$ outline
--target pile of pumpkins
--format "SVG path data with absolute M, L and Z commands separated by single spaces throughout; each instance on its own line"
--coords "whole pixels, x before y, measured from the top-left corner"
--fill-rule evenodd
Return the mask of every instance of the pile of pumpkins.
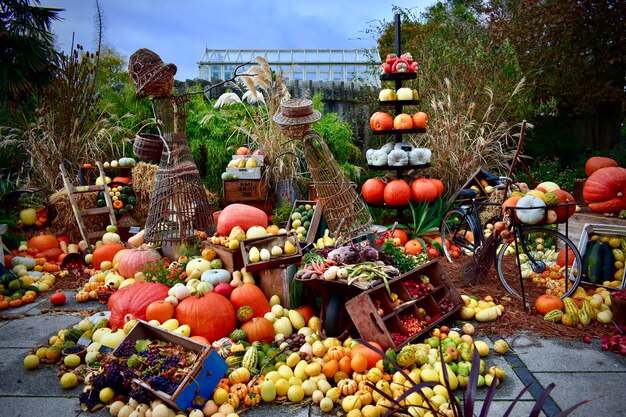
M 386 182 L 381 178 L 371 178 L 364 182 L 361 188 L 361 193 L 364 199 L 368 204 L 375 205 L 402 206 L 407 206 L 409 202 L 418 203 L 424 202 L 429 203 L 435 202 L 444 193 L 444 186 L 441 180 L 433 178 L 419 177 L 410 183 L 403 179 L 393 180 Z
M 514 212 L 516 221 L 529 225 L 561 223 L 564 222 L 576 212 L 576 203 L 574 197 L 568 192 L 562 189 L 554 182 L 547 181 L 539 184 L 535 189 L 524 192 L 524 187 L 519 191 L 515 191 L 503 202 L 502 206 L 504 210 L 510 210 Z

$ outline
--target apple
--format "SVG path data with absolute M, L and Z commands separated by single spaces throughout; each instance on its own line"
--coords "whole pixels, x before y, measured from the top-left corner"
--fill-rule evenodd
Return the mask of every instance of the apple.
M 396 93 L 394 90 L 390 89 L 382 89 L 379 94 L 379 101 L 392 101 L 396 100 Z
M 34 225 L 38 217 L 35 209 L 31 208 L 29 208 L 21 211 L 20 210 L 19 216 L 24 225 L 29 226 Z
M 404 87 L 399 89 L 398 89 L 396 93 L 397 100 L 403 100 L 401 101 L 408 100 L 412 100 L 413 98 L 413 93 L 411 89 L 409 88 Z

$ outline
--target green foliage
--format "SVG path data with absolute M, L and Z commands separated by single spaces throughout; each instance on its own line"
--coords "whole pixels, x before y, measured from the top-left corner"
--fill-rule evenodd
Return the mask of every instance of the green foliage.
M 551 181 L 556 183 L 563 189 L 571 193 L 574 189 L 574 183 L 576 179 L 585 178 L 584 165 L 578 166 L 575 170 L 565 164 L 557 157 L 541 157 L 532 161 L 528 167 L 534 180 L 537 182 Z M 532 189 L 532 183 L 529 176 L 523 171 L 516 173 L 516 180 L 522 182 L 527 182 Z

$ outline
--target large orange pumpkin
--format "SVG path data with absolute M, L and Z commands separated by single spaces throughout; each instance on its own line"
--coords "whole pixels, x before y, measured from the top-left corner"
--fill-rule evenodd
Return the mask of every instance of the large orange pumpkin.
M 392 130 L 394 123 L 392 116 L 387 113 L 381 112 L 376 112 L 371 116 L 370 121 L 370 125 L 373 131 L 377 131 Z
M 107 261 L 112 261 L 117 252 L 126 248 L 122 243 L 109 243 L 100 246 L 94 250 L 92 258 L 92 264 L 95 269 L 100 269 L 102 262 Z
M 393 125 L 395 129 L 399 130 L 408 129 L 412 129 L 413 127 L 413 120 L 412 118 L 409 114 L 403 113 L 397 115 L 394 119 Z
M 535 307 L 538 313 L 544 315 L 553 310 L 557 309 L 562 310 L 564 306 L 563 301 L 558 297 L 554 295 L 543 294 L 537 298 L 535 303 Z
M 375 367 L 378 360 L 384 358 L 380 354 L 361 344 L 359 344 L 351 348 L 350 353 L 350 358 L 353 358 L 357 353 L 361 353 L 365 355 L 367 359 L 368 366 L 366 367 L 369 369 Z M 369 341 L 367 342 L 382 351 L 382 347 L 376 342 Z
M 270 312 L 270 305 L 262 290 L 254 284 L 245 284 L 240 287 L 234 289 L 230 296 L 230 301 L 236 310 L 244 306 L 249 306 L 253 309 L 254 317 L 263 317 L 265 313 Z
M 619 167 L 618 163 L 614 160 L 607 157 L 596 156 L 590 158 L 586 161 L 585 168 L 585 172 L 588 177 L 598 170 L 602 168 L 609 167 Z
M 559 251 L 559 252 L 556 259 L 556 264 L 561 267 L 564 267 L 566 263 L 566 249 L 564 248 Z M 567 263 L 570 268 L 572 266 L 575 259 L 574 251 L 570 248 L 568 248 L 567 251 Z
M 150 262 L 154 262 L 161 258 L 161 255 L 155 249 L 145 247 L 145 248 L 127 249 L 120 258 L 118 265 L 118 273 L 125 278 L 131 278 L 145 266 Z
M 626 168 L 616 167 L 602 168 L 594 172 L 587 180 L 583 188 L 583 196 L 585 201 L 593 212 L 607 213 L 611 213 L 626 209 Z
M 397 239 L 398 241 L 397 245 L 402 246 L 406 245 L 409 239 L 407 232 L 405 230 L 398 228 L 396 228 L 392 234 L 392 238 Z
M 412 116 L 413 122 L 413 127 L 416 128 L 422 128 L 420 129 L 426 128 L 427 124 L 428 118 L 427 114 L 423 112 L 417 112 Z
M 225 337 L 235 329 L 236 321 L 236 312 L 231 303 L 224 296 L 211 292 L 200 297 L 194 296 L 188 297 L 181 301 L 176 307 L 174 316 L 180 323 L 189 325 L 191 329 L 191 336 L 200 336 L 204 337 L 211 343 L 218 339 Z
M 246 340 L 250 343 L 257 341 L 268 343 L 274 340 L 275 332 L 274 328 L 271 322 L 267 319 L 263 317 L 256 317 L 242 324 L 241 328 L 246 334 Z
M 386 185 L 383 195 L 385 203 L 389 205 L 398 206 L 408 205 L 411 198 L 411 188 L 407 182 L 402 180 L 393 180 Z
M 434 184 L 437 189 L 438 193 L 438 197 L 444 194 L 444 185 L 442 181 L 438 179 L 434 178 L 430 178 L 430 181 Z
M 240 226 L 245 232 L 251 227 L 256 225 L 260 226 L 267 227 L 268 223 L 268 219 L 266 213 L 259 209 L 248 204 L 230 204 L 221 211 L 217 221 L 217 232 L 221 235 L 227 236 L 235 226 Z
M 413 255 L 419 255 L 422 251 L 423 250 L 422 245 L 419 240 L 415 239 L 411 240 L 410 240 L 404 245 L 404 249 L 406 253 Z
M 43 252 L 49 249 L 59 248 L 59 243 L 57 239 L 53 235 L 47 234 L 42 234 L 34 236 L 29 240 L 28 245 L 29 249 L 33 249 L 39 252 Z
M 374 204 L 382 204 L 384 201 L 384 190 L 386 185 L 384 181 L 380 178 L 371 178 L 364 182 L 361 189 L 361 193 L 364 199 L 367 203 Z
M 169 286 L 163 284 L 148 282 L 137 282 L 129 285 L 118 290 L 110 296 L 107 305 L 108 310 L 111 312 L 109 324 L 111 328 L 122 328 L 124 325 L 124 317 L 129 314 L 136 318 L 146 320 L 146 308 L 154 301 L 164 300 L 168 295 Z
M 411 197 L 413 202 L 433 202 L 439 197 L 439 192 L 437 186 L 429 179 L 423 177 L 419 177 L 412 182 L 411 187 Z

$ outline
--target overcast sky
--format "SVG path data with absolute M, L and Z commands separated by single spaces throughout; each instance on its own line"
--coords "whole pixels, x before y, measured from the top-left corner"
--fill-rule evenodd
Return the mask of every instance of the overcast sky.
M 104 42 L 127 57 L 140 48 L 148 48 L 159 54 L 165 62 L 173 62 L 178 68 L 176 78 L 180 80 L 198 78 L 197 62 L 201 59 L 206 46 L 210 49 L 288 49 L 373 48 L 376 41 L 365 31 L 381 20 L 393 21 L 392 5 L 410 9 L 419 14 L 436 0 L 99 0 L 105 24 Z M 86 50 L 92 51 L 96 49 L 95 0 L 41 0 L 40 5 L 65 9 L 60 15 L 64 20 L 53 23 L 53 31 L 56 35 L 58 47 L 65 51 L 69 50 L 73 31 L 75 35 L 75 42 L 83 45 Z

